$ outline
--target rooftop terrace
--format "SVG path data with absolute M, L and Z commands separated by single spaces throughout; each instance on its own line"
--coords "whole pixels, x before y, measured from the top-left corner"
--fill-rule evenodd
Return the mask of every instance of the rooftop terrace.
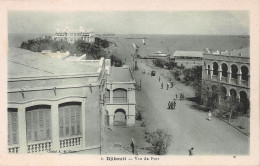
M 92 62 L 89 66 L 88 62 L 82 63 L 66 61 L 59 59 L 47 56 L 42 54 L 18 48 L 11 47 L 8 51 L 8 77 L 24 77 L 22 76 L 31 77 L 49 76 L 62 75 L 85 74 L 93 74 L 97 73 L 99 68 L 99 64 L 93 65 L 93 63 Z

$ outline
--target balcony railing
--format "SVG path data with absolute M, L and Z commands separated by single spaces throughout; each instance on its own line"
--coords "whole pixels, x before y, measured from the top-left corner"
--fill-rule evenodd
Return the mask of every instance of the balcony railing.
M 18 153 L 19 149 L 19 145 L 9 145 L 8 148 L 8 152 L 11 153 Z
M 237 79 L 231 78 L 231 83 L 233 84 L 237 84 Z
M 221 80 L 223 82 L 227 82 L 227 77 L 223 77 L 222 75 Z
M 127 98 L 113 98 L 113 103 L 127 103 Z
M 38 153 L 51 151 L 51 140 L 44 140 L 42 141 L 31 143 L 30 142 L 27 146 L 28 153 Z
M 71 147 L 78 146 L 82 145 L 82 136 L 74 136 L 76 137 L 64 138 L 60 139 L 60 148 L 66 148 Z
M 217 81 L 217 77 L 219 76 L 216 75 L 212 75 L 212 79 L 213 81 Z
M 247 86 L 248 86 L 248 81 L 244 80 L 241 80 L 241 84 Z

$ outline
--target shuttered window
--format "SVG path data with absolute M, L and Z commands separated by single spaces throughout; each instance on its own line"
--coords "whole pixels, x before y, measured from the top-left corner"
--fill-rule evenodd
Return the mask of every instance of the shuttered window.
M 113 102 L 116 103 L 127 103 L 127 91 L 124 89 L 115 89 L 113 92 Z
M 8 145 L 11 145 L 18 144 L 18 110 L 15 108 L 8 108 Z
M 51 107 L 46 105 L 36 105 L 38 106 L 34 106 L 26 108 L 26 125 L 27 137 L 27 141 L 30 142 L 38 141 L 47 140 L 51 139 L 51 111 Z
M 61 138 L 64 137 L 69 137 L 77 135 L 81 135 L 81 103 L 75 102 L 70 102 L 68 103 L 64 103 L 59 105 L 59 133 Z
M 105 93 L 105 103 L 110 103 L 110 90 L 107 89 Z

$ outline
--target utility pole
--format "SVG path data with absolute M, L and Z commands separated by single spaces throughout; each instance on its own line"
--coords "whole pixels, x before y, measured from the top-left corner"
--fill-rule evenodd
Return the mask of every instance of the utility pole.
M 142 80 L 140 78 L 140 92 L 141 90 L 141 82 Z

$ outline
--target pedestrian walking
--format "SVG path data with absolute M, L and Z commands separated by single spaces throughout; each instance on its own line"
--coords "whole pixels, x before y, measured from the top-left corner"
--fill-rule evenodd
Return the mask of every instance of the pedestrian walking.
M 174 109 L 173 102 L 171 102 L 170 107 L 172 109 Z
M 163 83 L 161 83 L 161 89 L 163 89 Z
M 174 110 L 176 106 L 176 101 L 174 99 L 173 104 Z
M 169 84 L 167 84 L 167 89 L 165 90 L 168 90 L 169 86 Z
M 168 104 L 168 108 L 166 109 L 170 109 L 171 105 L 171 102 L 169 100 Z
M 210 111 L 209 110 L 208 116 L 208 120 L 211 121 L 211 117 L 212 115 Z
M 194 148 L 192 146 L 192 148 L 188 150 L 189 154 L 190 157 L 191 155 L 192 157 L 193 153 Z
M 178 95 L 176 93 L 176 99 L 178 99 Z
M 160 81 L 160 75 L 159 77 L 159 83 Z

